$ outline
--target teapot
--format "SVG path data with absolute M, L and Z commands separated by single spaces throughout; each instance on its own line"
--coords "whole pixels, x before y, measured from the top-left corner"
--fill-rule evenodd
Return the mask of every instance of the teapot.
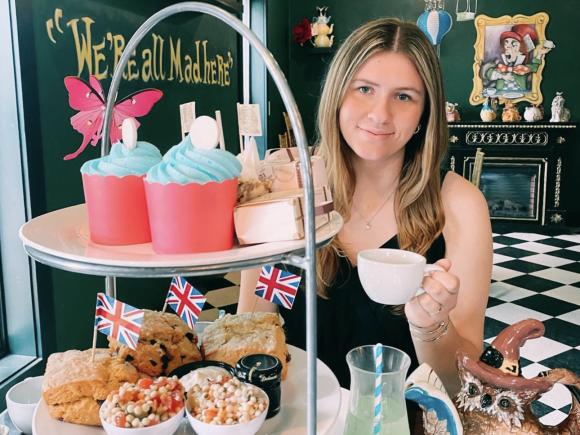
M 567 369 L 559 368 L 543 372 L 532 378 L 525 378 L 521 375 L 520 360 L 520 349 L 527 340 L 541 337 L 544 333 L 544 325 L 540 321 L 533 319 L 526 319 L 507 327 L 498 334 L 489 347 L 484 350 L 479 359 L 475 359 L 461 351 L 457 353 L 457 363 L 461 386 L 460 391 L 452 402 L 435 372 L 426 363 L 419 366 L 409 377 L 405 383 L 405 398 L 417 402 L 423 411 L 423 423 L 425 434 L 434 435 L 448 433 L 452 435 L 529 435 L 542 433 L 563 434 L 580 433 L 580 404 L 578 400 L 578 392 L 580 388 L 580 376 Z M 543 425 L 531 411 L 531 403 L 544 393 L 552 389 L 556 383 L 562 384 L 572 391 L 572 404 L 568 417 L 555 426 Z
M 507 123 L 510 122 L 517 122 L 521 121 L 521 116 L 518 110 L 516 104 L 509 100 L 506 100 L 502 113 L 502 121 Z
M 536 105 L 526 106 L 523 117 L 528 122 L 535 122 L 539 121 L 543 119 L 543 112 L 541 108 Z
M 495 102 L 488 97 L 486 97 L 482 108 L 480 112 L 480 118 L 481 118 L 483 122 L 492 122 L 496 119 L 497 115 L 496 111 L 495 110 Z
M 329 24 L 331 17 L 326 15 L 328 8 L 327 6 L 323 7 L 317 7 L 319 14 L 318 16 L 313 18 L 313 22 L 311 25 L 311 33 L 315 40 L 311 42 L 315 47 L 324 48 L 330 48 L 333 44 L 334 35 L 329 37 L 332 33 L 334 24 Z

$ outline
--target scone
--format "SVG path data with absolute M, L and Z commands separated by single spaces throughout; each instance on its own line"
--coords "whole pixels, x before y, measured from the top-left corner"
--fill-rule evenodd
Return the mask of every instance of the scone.
M 277 313 L 255 312 L 257 313 L 245 313 L 234 315 L 227 314 L 206 327 L 202 335 L 202 346 L 205 359 L 225 362 L 234 366 L 240 358 L 246 355 L 262 353 L 273 355 L 280 359 L 283 366 L 282 379 L 286 379 L 289 358 L 289 354 L 285 339 L 285 335 Z
M 176 314 L 145 310 L 144 318 L 136 350 L 133 350 L 113 339 L 109 338 L 109 347 L 123 359 L 136 367 L 139 371 L 151 376 L 158 376 L 168 374 L 175 369 L 187 363 L 201 360 L 202 356 L 197 344 L 197 336 Z
M 107 349 L 96 349 L 94 362 L 91 361 L 92 349 L 83 351 L 77 350 L 70 350 L 63 353 L 56 353 L 49 356 L 43 380 L 42 393 L 44 399 L 48 406 L 49 413 L 53 418 L 72 423 L 100 426 L 99 407 L 109 393 L 117 389 L 125 382 L 135 383 L 140 376 L 135 367 L 116 357 L 112 357 Z

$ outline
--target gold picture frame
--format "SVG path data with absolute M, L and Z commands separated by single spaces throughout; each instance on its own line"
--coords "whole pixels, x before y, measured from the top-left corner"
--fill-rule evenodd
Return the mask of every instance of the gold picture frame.
M 508 99 L 515 103 L 522 101 L 527 101 L 538 106 L 543 100 L 540 88 L 545 61 L 545 54 L 555 47 L 552 41 L 546 40 L 545 32 L 549 18 L 547 13 L 541 12 L 530 16 L 520 15 L 493 18 L 485 15 L 476 16 L 475 23 L 477 34 L 476 41 L 474 45 L 475 52 L 473 68 L 473 88 L 469 100 L 471 105 L 477 105 L 485 102 L 486 97 Z

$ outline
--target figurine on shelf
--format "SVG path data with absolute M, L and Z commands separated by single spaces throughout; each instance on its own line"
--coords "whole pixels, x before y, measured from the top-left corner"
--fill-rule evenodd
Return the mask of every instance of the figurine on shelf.
M 552 115 L 550 121 L 551 122 L 568 122 L 570 119 L 570 112 L 568 108 L 564 107 L 565 103 L 565 98 L 562 96 L 563 92 L 556 92 L 556 95 L 552 101 L 551 106 L 551 111 Z
M 528 122 L 534 122 L 541 121 L 543 118 L 543 111 L 540 106 L 536 105 L 526 106 L 523 117 Z
M 328 9 L 327 5 L 322 7 L 317 7 L 319 14 L 316 18 L 315 16 L 311 25 L 311 34 L 314 39 L 312 43 L 315 47 L 324 48 L 332 47 L 333 43 L 334 35 L 328 36 L 332 34 L 334 24 L 329 24 L 331 17 L 326 15 Z
M 496 119 L 497 115 L 496 110 L 497 104 L 497 100 L 491 98 L 487 96 L 480 112 L 480 117 L 483 122 L 492 122 Z
M 452 103 L 446 102 L 446 116 L 447 122 L 456 122 L 461 120 L 460 114 L 458 110 L 458 104 L 456 103 Z
M 518 122 L 522 119 L 520 114 L 515 103 L 509 100 L 506 100 L 502 113 L 502 121 L 507 123 L 514 122 Z

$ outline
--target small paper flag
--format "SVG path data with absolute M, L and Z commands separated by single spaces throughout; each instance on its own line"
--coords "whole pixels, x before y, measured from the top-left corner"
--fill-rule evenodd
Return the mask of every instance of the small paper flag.
M 182 277 L 173 277 L 169 291 L 167 295 L 166 302 L 187 325 L 193 330 L 198 318 L 207 299 L 196 289 Z
M 292 308 L 298 289 L 301 280 L 301 276 L 284 271 L 269 265 L 263 267 L 256 287 L 255 294 L 264 299 L 282 306 L 288 309 Z
M 119 301 L 103 293 L 98 293 L 97 296 L 95 316 L 95 325 L 98 331 L 106 335 L 111 337 L 134 350 L 136 349 L 143 322 L 144 311 Z

